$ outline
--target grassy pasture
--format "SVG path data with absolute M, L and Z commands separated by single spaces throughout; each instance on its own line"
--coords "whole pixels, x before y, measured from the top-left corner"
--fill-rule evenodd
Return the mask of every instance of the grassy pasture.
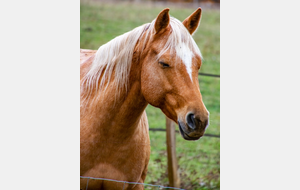
M 89 49 L 97 49 L 103 44 L 111 40 L 117 36 L 129 31 L 142 24 L 151 22 L 164 7 L 150 5 L 144 6 L 140 4 L 117 3 L 113 4 L 96 2 L 97 1 L 81 1 L 80 8 L 80 48 Z M 181 180 L 181 188 L 190 189 L 219 189 L 220 185 L 220 138 L 203 137 L 198 141 L 185 141 L 178 133 L 176 136 L 176 150 Z M 220 74 L 220 10 L 215 10 L 203 9 L 201 23 L 199 29 L 193 36 L 201 51 L 204 58 L 200 72 L 215 74 Z M 145 183 L 155 184 L 168 186 L 167 168 L 166 135 L 164 132 L 154 132 L 150 131 L 151 147 L 151 154 L 148 173 Z M 210 112 L 210 125 L 205 133 L 220 135 L 220 79 L 206 76 L 199 76 L 200 87 L 204 102 L 207 108 Z M 146 110 L 148 117 L 150 128 L 165 128 L 165 117 L 160 110 L 149 105 Z M 171 16 L 172 16 L 182 21 L 196 9 L 182 8 L 169 6 Z

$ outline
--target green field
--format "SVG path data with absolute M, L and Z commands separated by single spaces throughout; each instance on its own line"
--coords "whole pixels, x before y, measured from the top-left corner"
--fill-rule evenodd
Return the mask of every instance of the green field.
M 80 48 L 87 49 L 97 49 L 103 44 L 111 40 L 117 36 L 129 31 L 142 24 L 151 22 L 165 6 L 161 6 L 121 3 L 110 4 L 93 1 L 81 1 L 80 10 Z M 205 136 L 198 141 L 185 141 L 178 133 L 176 136 L 176 150 L 181 180 L 181 188 L 188 189 L 220 189 L 220 139 Z M 198 31 L 194 34 L 194 38 L 200 49 L 204 58 L 200 72 L 215 74 L 220 74 L 220 10 L 203 9 L 201 23 Z M 151 147 L 151 154 L 148 173 L 145 183 L 168 186 L 166 142 L 165 132 L 154 132 L 150 131 Z M 210 125 L 205 133 L 220 135 L 220 79 L 206 76 L 199 76 L 200 87 L 204 102 L 210 113 Z M 165 128 L 165 117 L 160 110 L 149 105 L 146 110 L 148 117 L 150 128 Z M 168 6 L 170 9 L 170 15 L 182 21 L 196 9 Z

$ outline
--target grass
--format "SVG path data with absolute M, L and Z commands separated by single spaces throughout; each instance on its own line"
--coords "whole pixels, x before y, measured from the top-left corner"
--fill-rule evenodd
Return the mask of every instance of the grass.
M 117 36 L 129 31 L 142 24 L 151 22 L 164 7 L 149 5 L 122 3 L 116 3 L 112 4 L 93 1 L 81 1 L 80 8 L 80 48 L 89 49 L 97 49 L 103 44 L 111 40 Z M 220 185 L 220 138 L 204 137 L 197 141 L 185 141 L 178 133 L 176 136 L 176 150 L 181 180 L 181 188 L 190 189 L 219 189 Z M 197 32 L 193 36 L 202 53 L 204 60 L 200 72 L 215 74 L 220 74 L 220 10 L 214 10 L 204 9 L 202 13 L 202 17 L 200 26 Z M 145 183 L 168 186 L 166 140 L 166 134 L 163 132 L 154 132 L 150 131 L 151 147 L 151 154 L 148 173 Z M 220 135 L 220 79 L 206 76 L 199 76 L 200 87 L 204 102 L 207 108 L 210 112 L 210 125 L 205 133 Z M 165 117 L 160 110 L 149 105 L 146 109 L 150 128 L 165 128 Z M 172 7 L 168 6 L 172 16 L 182 21 L 196 9 Z

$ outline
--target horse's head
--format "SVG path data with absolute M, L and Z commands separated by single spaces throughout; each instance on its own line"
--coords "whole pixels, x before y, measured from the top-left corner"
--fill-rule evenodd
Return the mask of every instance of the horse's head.
M 176 19 L 169 16 L 169 9 L 164 9 L 150 25 L 148 30 L 152 30 L 149 39 L 145 44 L 143 53 L 140 60 L 142 64 L 141 79 L 141 85 L 142 93 L 147 102 L 156 107 L 160 108 L 167 117 L 178 123 L 181 134 L 185 140 L 196 140 L 203 136 L 206 128 L 209 122 L 209 114 L 202 100 L 198 80 L 198 71 L 201 65 L 201 54 L 199 49 L 191 36 L 196 30 L 199 24 L 201 15 L 201 9 L 199 8 L 187 18 L 182 23 Z

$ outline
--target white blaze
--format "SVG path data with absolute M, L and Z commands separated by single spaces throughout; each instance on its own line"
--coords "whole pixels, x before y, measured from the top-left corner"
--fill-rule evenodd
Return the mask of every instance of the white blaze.
M 193 82 L 192 77 L 192 60 L 193 54 L 191 50 L 184 44 L 182 44 L 184 43 L 180 44 L 177 48 L 176 52 L 177 54 L 181 59 L 185 65 L 186 67 L 187 73 L 188 73 L 190 77 L 192 82 Z

